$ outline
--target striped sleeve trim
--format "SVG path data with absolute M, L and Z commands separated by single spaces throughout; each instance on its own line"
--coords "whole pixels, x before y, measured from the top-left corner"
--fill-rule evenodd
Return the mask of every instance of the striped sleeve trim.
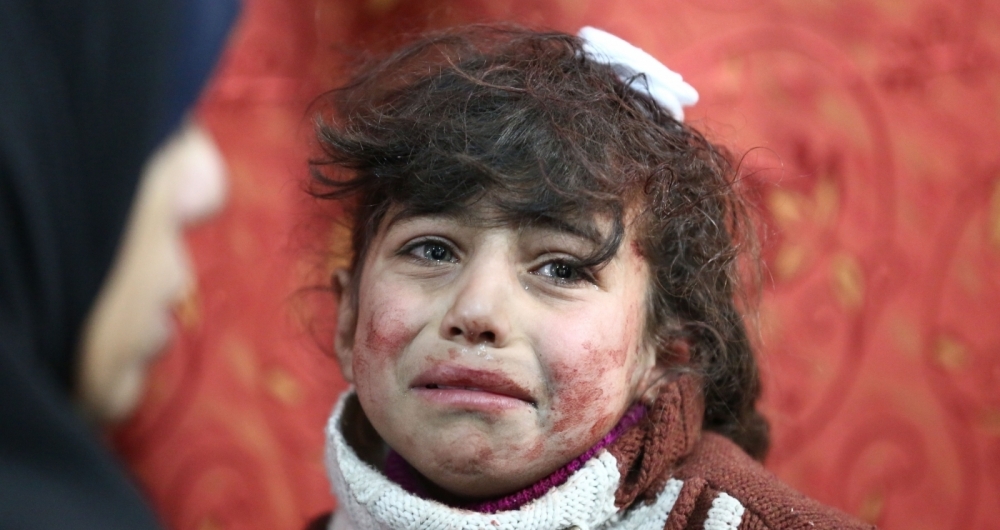
M 742 521 L 745 508 L 738 500 L 724 492 L 720 492 L 713 501 L 711 507 L 708 512 L 704 525 L 704 530 L 733 530 L 737 529 Z

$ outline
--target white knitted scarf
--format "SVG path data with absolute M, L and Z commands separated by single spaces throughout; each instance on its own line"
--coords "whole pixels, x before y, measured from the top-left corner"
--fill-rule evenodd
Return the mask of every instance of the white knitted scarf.
M 653 503 L 640 505 L 620 514 L 613 501 L 621 479 L 615 456 L 603 449 L 564 483 L 519 509 L 489 514 L 455 508 L 411 494 L 361 459 L 347 442 L 342 433 L 341 422 L 346 402 L 354 393 L 349 390 L 340 397 L 326 428 L 326 455 L 328 474 L 339 503 L 339 513 L 331 523 L 331 530 L 340 527 L 336 519 L 347 518 L 347 527 L 357 530 L 478 529 L 556 530 L 573 528 L 586 529 L 662 529 L 684 483 L 672 478 Z

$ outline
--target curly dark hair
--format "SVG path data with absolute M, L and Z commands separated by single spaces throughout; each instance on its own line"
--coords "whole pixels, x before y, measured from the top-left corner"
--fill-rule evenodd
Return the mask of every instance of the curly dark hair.
M 389 209 L 407 215 L 463 213 L 474 204 L 490 206 L 508 224 L 587 222 L 598 217 L 612 220 L 612 230 L 584 265 L 601 266 L 617 254 L 629 222 L 651 273 L 645 331 L 664 367 L 698 372 L 704 384 L 705 428 L 726 435 L 756 459 L 763 459 L 769 444 L 767 422 L 754 408 L 760 392 L 759 374 L 740 308 L 744 295 L 741 253 L 753 247 L 753 232 L 730 155 L 694 129 L 678 121 L 646 95 L 628 87 L 610 67 L 585 59 L 580 38 L 560 32 L 539 32 L 514 26 L 467 26 L 425 36 L 390 55 L 365 64 L 347 85 L 325 95 L 333 112 L 319 112 L 317 135 L 323 155 L 311 161 L 312 193 L 316 198 L 343 201 L 352 220 L 352 270 L 357 270 Z

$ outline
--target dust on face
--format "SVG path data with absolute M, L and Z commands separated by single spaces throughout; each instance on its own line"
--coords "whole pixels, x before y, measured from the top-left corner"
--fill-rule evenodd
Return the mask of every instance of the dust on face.
M 468 498 L 484 498 L 511 492 L 545 477 L 598 442 L 645 391 L 653 376 L 654 356 L 641 337 L 650 272 L 641 254 L 634 252 L 629 230 L 618 253 L 603 266 L 591 269 L 580 265 L 600 242 L 553 227 L 516 227 L 464 222 L 451 216 L 429 215 L 384 222 L 365 257 L 358 282 L 354 334 L 349 351 L 341 352 L 367 417 L 386 442 L 427 478 L 448 492 Z

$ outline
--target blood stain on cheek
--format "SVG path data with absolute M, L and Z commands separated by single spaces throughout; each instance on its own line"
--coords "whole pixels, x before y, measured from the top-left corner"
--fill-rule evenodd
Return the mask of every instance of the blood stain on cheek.
M 601 378 L 599 370 L 595 371 L 594 363 L 590 361 L 578 366 L 570 366 L 564 363 L 555 367 L 556 384 L 559 389 L 557 398 L 558 404 L 558 418 L 553 426 L 553 433 L 561 433 L 580 425 L 588 425 L 600 411 L 603 400 L 604 391 L 599 383 Z
M 352 359 L 351 366 L 355 378 L 369 373 L 371 369 L 371 365 L 370 358 L 364 354 L 355 354 Z
M 623 344 L 608 350 L 600 351 L 595 348 L 590 347 L 589 343 L 585 345 L 590 353 L 591 358 L 599 359 L 603 357 L 607 361 L 608 366 L 606 368 L 620 367 L 624 365 L 627 359 L 628 346 L 627 344 Z M 626 329 L 631 326 L 626 325 Z
M 526 452 L 525 457 L 528 461 L 534 460 L 541 456 L 544 450 L 545 444 L 544 439 L 537 439 L 531 448 Z
M 619 344 L 606 349 L 596 346 L 590 341 L 584 342 L 582 346 L 587 353 L 587 366 L 593 366 L 590 371 L 598 374 L 602 374 L 617 368 L 623 367 L 628 359 L 628 352 L 631 346 L 628 335 L 634 333 L 633 318 L 630 314 L 623 329 L 626 336 L 621 337 Z
M 639 241 L 633 240 L 630 246 L 632 252 L 635 257 L 641 260 L 645 260 L 645 253 Z
M 385 359 L 390 358 L 399 352 L 411 337 L 412 333 L 406 326 L 398 311 L 380 312 L 376 310 L 366 324 L 364 341 L 365 349 L 376 356 Z
M 588 432 L 592 437 L 602 435 L 612 428 L 618 416 L 613 407 L 608 408 L 609 403 L 616 401 L 627 385 L 624 381 L 619 389 L 608 380 L 608 375 L 627 372 L 628 352 L 632 342 L 625 335 L 618 345 L 608 348 L 596 346 L 589 340 L 581 346 L 588 353 L 572 363 L 561 363 L 553 366 L 553 375 L 559 391 L 558 400 L 559 416 L 553 427 L 553 433 L 560 433 L 572 430 L 578 433 Z M 626 335 L 635 329 L 630 321 L 624 326 Z
M 602 436 L 610 431 L 613 426 L 612 422 L 615 422 L 615 416 L 611 414 L 605 414 L 592 424 L 590 431 L 590 436 L 594 438 Z

